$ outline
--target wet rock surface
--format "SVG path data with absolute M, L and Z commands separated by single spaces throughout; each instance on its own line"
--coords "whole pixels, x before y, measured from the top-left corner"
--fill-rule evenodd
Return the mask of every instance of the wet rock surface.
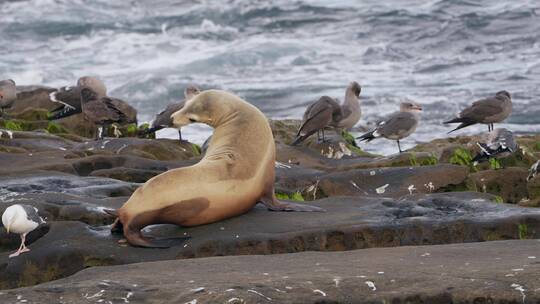
M 157 225 L 148 227 L 144 232 L 150 236 L 170 240 L 172 247 L 168 249 L 152 249 L 131 247 L 119 242 L 122 235 L 111 235 L 108 226 L 99 226 L 99 218 L 103 223 L 112 220 L 98 207 L 94 208 L 93 225 L 84 224 L 79 217 L 81 213 L 60 207 L 55 216 L 53 207 L 37 204 L 39 210 L 51 215 L 48 232 L 31 244 L 31 252 L 14 259 L 7 259 L 7 253 L 17 247 L 4 248 L 5 252 L 0 257 L 0 264 L 4 270 L 0 275 L 0 286 L 7 288 L 30 285 L 66 276 L 90 266 L 126 264 L 135 262 L 231 255 L 273 254 L 307 251 L 339 251 L 375 247 L 436 244 L 527 238 L 538 238 L 540 234 L 540 209 L 493 203 L 491 195 L 467 192 L 456 194 L 417 194 L 401 200 L 371 197 L 335 197 L 309 202 L 311 204 L 325 208 L 327 213 L 270 212 L 260 205 L 242 216 L 199 227 L 185 228 L 169 225 Z M 112 200 L 105 206 L 111 208 L 118 206 L 118 201 Z M 69 270 L 62 266 L 65 261 L 69 261 Z
M 142 263 L 111 267 L 96 267 L 79 272 L 70 278 L 26 288 L 3 291 L 0 295 L 2 301 L 8 303 L 25 300 L 29 303 L 100 303 L 231 303 L 441 303 L 536 303 L 540 301 L 538 274 L 540 267 L 538 252 L 539 240 L 505 241 L 479 243 L 370 249 L 328 253 L 312 252 L 264 256 L 215 257 L 199 259 Z
M 34 131 L 7 130 L 0 126 L 0 213 L 11 204 L 20 203 L 35 206 L 48 223 L 28 235 L 31 251 L 11 260 L 6 257 L 19 246 L 19 237 L 0 228 L 0 288 L 5 289 L 38 284 L 70 276 L 90 267 L 193 258 L 193 265 L 204 262 L 200 258 L 215 256 L 288 254 L 306 251 L 345 251 L 377 247 L 413 246 L 533 238 L 540 238 L 540 209 L 521 206 L 537 206 L 540 199 L 538 178 L 526 182 L 528 166 L 535 161 L 540 149 L 540 137 L 529 136 L 517 139 L 523 147 L 519 153 L 501 162 L 496 169 L 489 163 L 474 167 L 469 160 L 475 152 L 474 137 L 458 137 L 426 143 L 404 153 L 386 156 L 372 155 L 359 150 L 345 133 L 342 137 L 334 131 L 327 131 L 328 142 L 318 143 L 315 136 L 295 148 L 288 145 L 296 130 L 297 121 L 271 121 L 276 139 L 277 156 L 276 171 L 276 191 L 281 198 L 289 198 L 325 208 L 326 213 L 302 213 L 270 212 L 259 205 L 246 214 L 214 224 L 191 228 L 163 225 L 149 226 L 143 233 L 170 241 L 170 249 L 147 249 L 128 246 L 119 235 L 111 235 L 108 228 L 113 219 L 102 210 L 121 206 L 139 185 L 154 176 L 171 169 L 192 165 L 201 160 L 200 148 L 190 143 L 164 139 L 155 140 L 130 137 L 93 140 L 74 132 L 53 134 L 45 129 Z M 127 293 L 122 297 L 115 293 L 111 301 L 123 303 L 128 292 L 136 293 L 121 281 L 100 283 L 95 281 L 83 291 L 59 280 L 60 287 L 46 287 L 61 294 L 74 303 L 93 303 L 102 298 L 100 292 L 114 285 Z M 343 302 L 364 297 L 361 289 L 346 285 L 343 290 L 333 294 L 326 291 L 332 285 L 320 285 L 320 292 L 302 291 L 288 298 L 271 293 L 270 298 L 285 302 Z M 452 288 L 443 293 L 436 289 L 425 289 L 426 293 L 402 293 L 411 296 L 398 301 L 435 303 L 449 298 L 457 299 Z M 481 289 L 477 294 L 472 287 L 470 296 L 494 295 L 492 299 L 513 299 L 521 294 L 515 289 L 502 293 L 483 293 L 491 290 Z M 267 301 L 264 297 L 243 288 L 232 303 Z M 199 303 L 230 300 L 217 295 L 198 291 Z M 384 299 L 394 299 L 391 291 L 412 291 L 386 281 Z M 318 278 L 302 267 L 292 271 L 314 283 Z M 191 293 L 170 294 L 172 301 L 189 302 Z M 425 281 L 413 275 L 408 282 L 404 273 L 399 279 L 409 283 Z M 15 294 L 9 291 L 0 293 L 9 302 Z M 157 296 L 150 285 L 141 294 Z M 23 290 L 28 294 L 46 292 L 38 288 Z M 336 267 L 347 267 L 347 255 L 343 261 L 336 261 Z M 22 109 L 19 117 L 33 117 L 27 109 Z M 87 294 L 88 298 L 75 298 L 74 290 Z M 152 278 L 142 269 L 137 278 Z M 295 255 L 286 255 L 282 258 L 288 263 Z M 364 282 L 366 291 L 372 289 Z M 264 262 L 265 257 L 254 257 Z

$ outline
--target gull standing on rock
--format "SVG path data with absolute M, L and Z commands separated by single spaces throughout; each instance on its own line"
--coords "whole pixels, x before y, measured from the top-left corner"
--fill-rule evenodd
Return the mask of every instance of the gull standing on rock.
M 540 175 L 540 160 L 537 161 L 537 162 L 533 164 L 529 170 L 529 174 L 527 178 L 527 181 L 529 181 L 536 177 L 539 173 Z
M 318 140 L 323 142 L 325 141 L 324 134 L 324 128 L 325 128 L 331 125 L 336 125 L 342 119 L 342 111 L 340 106 L 333 98 L 326 96 L 322 96 L 319 100 L 309 106 L 304 114 L 302 123 L 296 135 L 296 137 L 291 144 L 293 146 L 303 141 L 316 132 L 318 136 Z M 322 140 L 321 137 L 321 131 L 322 133 Z
M 518 150 L 518 146 L 515 140 L 512 132 L 504 128 L 498 128 L 488 133 L 488 137 L 486 143 L 482 143 L 478 142 L 477 144 L 482 151 L 473 158 L 473 162 L 476 164 L 480 162 L 486 161 L 492 158 L 504 158 L 509 156 Z
M 333 127 L 345 129 L 350 129 L 359 121 L 361 114 L 359 99 L 361 88 L 357 82 L 351 82 L 347 88 L 344 102 L 340 105 L 336 99 L 327 96 L 323 96 L 318 100 L 307 108 L 303 116 L 303 120 L 295 139 L 290 145 L 295 145 L 303 141 L 317 131 L 319 141 L 325 141 L 324 134 L 325 127 Z
M 402 153 L 399 140 L 409 136 L 416 130 L 420 117 L 420 112 L 422 111 L 422 107 L 417 104 L 409 102 L 401 103 L 399 112 L 395 112 L 386 117 L 383 121 L 379 123 L 375 129 L 356 138 L 362 141 L 370 141 L 376 138 L 381 137 L 397 141 L 399 153 Z
M 10 108 L 13 104 L 17 97 L 15 80 L 14 82 L 11 78 L 6 80 L 1 80 L 0 83 L 0 114 L 3 114 L 5 109 Z
M 171 115 L 184 107 L 185 102 L 189 100 L 196 95 L 200 93 L 200 89 L 196 86 L 190 85 L 184 91 L 184 95 L 185 99 L 177 103 L 170 104 L 161 112 L 157 114 L 153 122 L 151 127 L 145 131 L 145 134 L 153 133 L 164 128 L 174 128 L 173 121 Z M 178 128 L 179 140 L 183 141 L 180 128 L 179 130 Z
M 479 123 L 486 124 L 488 125 L 488 131 L 492 131 L 494 129 L 493 124 L 501 122 L 507 118 L 512 112 L 512 103 L 510 94 L 506 91 L 498 91 L 495 96 L 476 101 L 469 107 L 460 112 L 457 118 L 444 122 L 444 124 L 455 123 L 461 123 L 458 127 L 452 130 L 448 133 Z
M 346 90 L 344 102 L 341 104 L 342 116 L 341 120 L 334 127 L 342 128 L 347 130 L 352 128 L 359 121 L 361 117 L 361 113 L 360 102 L 359 98 L 361 91 L 361 86 L 357 82 L 353 81 L 349 85 Z
M 106 97 L 107 91 L 105 84 L 97 78 L 89 76 L 83 76 L 78 79 L 76 87 L 63 87 L 49 94 L 50 101 L 61 104 L 57 108 L 53 109 L 48 119 L 51 120 L 56 120 L 77 114 L 82 112 L 81 103 L 81 92 L 82 88 L 87 87 L 93 90 L 97 94 L 99 98 Z
M 112 103 L 112 100 L 106 97 L 99 98 L 97 93 L 91 89 L 86 87 L 81 90 L 81 101 L 82 111 L 89 120 L 100 127 L 98 130 L 97 139 L 103 139 L 103 131 L 106 124 L 118 123 L 122 124 L 128 122 L 125 114 Z
M 37 228 L 40 224 L 44 224 L 46 222 L 38 215 L 38 209 L 30 205 L 16 204 L 6 208 L 2 216 L 2 222 L 8 233 L 12 232 L 20 235 L 21 240 L 21 244 L 19 248 L 16 252 L 9 255 L 10 258 L 17 256 L 22 253 L 30 251 L 30 249 L 26 247 L 25 242 L 26 235 Z

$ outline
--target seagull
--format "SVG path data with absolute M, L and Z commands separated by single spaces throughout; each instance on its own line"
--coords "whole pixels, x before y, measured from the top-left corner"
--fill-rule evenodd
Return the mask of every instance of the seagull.
M 324 133 L 324 128 L 325 128 L 331 125 L 336 125 L 342 119 L 342 111 L 340 106 L 336 100 L 327 96 L 322 96 L 319 100 L 309 106 L 306 110 L 303 117 L 303 121 L 291 145 L 296 145 L 303 141 L 316 132 L 318 136 L 318 140 L 321 141 L 321 131 L 322 133 L 322 142 L 325 142 Z
M 3 114 L 5 109 L 11 107 L 15 101 L 17 97 L 16 90 L 16 86 L 15 82 L 11 79 L 6 79 L 8 80 L 1 80 L 0 83 L 0 114 Z
M 78 79 L 76 86 L 71 86 L 63 87 L 49 94 L 50 101 L 61 104 L 58 107 L 52 110 L 48 118 L 50 120 L 55 120 L 68 117 L 82 112 L 81 103 L 81 92 L 82 88 L 86 87 L 90 88 L 97 93 L 99 98 L 106 96 L 107 91 L 104 83 L 100 80 L 94 77 L 88 76 L 83 76 Z
M 482 143 L 478 142 L 477 144 L 480 148 L 481 152 L 474 157 L 473 161 L 475 165 L 481 162 L 486 161 L 491 158 L 503 158 L 509 156 L 518 150 L 518 146 L 515 140 L 512 132 L 504 128 L 498 128 L 488 133 L 487 143 Z
M 360 120 L 361 116 L 360 102 L 359 98 L 361 91 L 361 87 L 356 81 L 352 81 L 349 85 L 346 90 L 344 102 L 341 104 L 342 116 L 341 120 L 334 126 L 344 129 L 350 129 Z
M 356 138 L 362 141 L 370 141 L 381 136 L 388 139 L 396 140 L 398 145 L 399 153 L 402 153 L 399 140 L 411 135 L 416 129 L 419 121 L 420 112 L 422 111 L 422 107 L 415 103 L 405 102 L 400 104 L 400 111 L 392 113 L 379 123 L 375 129 Z
M 26 247 L 25 242 L 26 235 L 37 228 L 40 224 L 44 224 L 46 222 L 38 215 L 38 209 L 30 205 L 16 204 L 6 208 L 2 216 L 2 222 L 8 233 L 11 232 L 19 234 L 21 239 L 21 244 L 19 248 L 16 252 L 9 255 L 9 258 L 16 257 L 22 253 L 30 251 L 30 249 Z
M 81 91 L 81 103 L 82 111 L 89 120 L 95 124 L 100 126 L 97 136 L 97 139 L 103 139 L 103 129 L 106 124 L 117 123 L 123 124 L 129 122 L 127 116 L 114 104 L 110 98 L 105 97 L 99 98 L 97 93 L 90 88 L 84 87 Z
M 529 181 L 536 177 L 540 172 L 540 160 L 537 161 L 537 162 L 533 164 L 529 170 L 529 174 L 527 178 L 527 181 Z
M 512 113 L 512 103 L 510 93 L 504 90 L 496 93 L 494 97 L 485 98 L 474 102 L 470 107 L 466 108 L 460 112 L 458 117 L 448 121 L 444 122 L 444 124 L 455 123 L 461 123 L 458 127 L 447 133 L 449 133 L 465 127 L 479 123 L 486 124 L 488 125 L 488 131 L 493 131 L 493 123 L 499 123 L 506 119 Z
M 174 127 L 172 122 L 171 115 L 176 112 L 183 108 L 185 102 L 191 99 L 196 95 L 200 93 L 200 89 L 196 86 L 190 85 L 184 91 L 184 95 L 185 99 L 179 102 L 170 104 L 164 110 L 157 114 L 152 124 L 151 128 L 147 129 L 144 134 L 156 133 L 155 132 L 164 128 L 170 128 Z M 179 135 L 179 140 L 183 141 L 180 128 L 178 131 Z
M 359 96 L 361 91 L 361 87 L 357 82 L 353 81 L 349 85 L 346 90 L 344 102 L 340 105 L 337 99 L 332 98 L 328 96 L 323 96 L 309 106 L 306 110 L 303 116 L 303 121 L 295 138 L 291 145 L 296 145 L 304 140 L 316 132 L 318 136 L 318 140 L 321 141 L 321 132 L 323 142 L 325 141 L 324 134 L 325 127 L 332 127 L 344 129 L 350 129 L 358 122 L 361 116 L 361 112 L 359 100 Z

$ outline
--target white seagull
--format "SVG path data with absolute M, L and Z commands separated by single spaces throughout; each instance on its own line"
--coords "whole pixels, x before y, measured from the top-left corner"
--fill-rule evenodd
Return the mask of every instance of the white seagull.
M 38 215 L 38 209 L 30 205 L 16 204 L 6 208 L 2 216 L 2 222 L 8 233 L 11 232 L 19 234 L 21 239 L 21 244 L 19 248 L 16 252 L 9 255 L 10 258 L 18 256 L 22 253 L 30 251 L 30 249 L 26 247 L 25 242 L 26 235 L 37 228 L 40 224 L 44 224 L 46 222 Z

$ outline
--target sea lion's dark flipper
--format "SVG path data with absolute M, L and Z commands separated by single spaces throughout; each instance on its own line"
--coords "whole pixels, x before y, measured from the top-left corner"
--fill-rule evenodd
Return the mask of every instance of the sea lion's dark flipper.
M 123 233 L 123 226 L 119 218 L 116 218 L 116 219 L 111 226 L 111 233 L 116 233 L 120 234 Z
M 266 206 L 270 211 L 286 211 L 307 212 L 326 212 L 326 210 L 322 208 L 305 204 L 302 204 L 287 202 L 278 201 L 273 192 L 271 197 L 267 195 L 267 196 L 261 198 L 259 202 Z
M 157 239 L 145 237 L 142 235 L 140 231 L 133 231 L 128 229 L 124 231 L 124 235 L 129 243 L 133 246 L 145 247 L 150 248 L 169 248 L 173 246 L 177 246 L 185 242 L 190 237 L 186 238 L 182 237 L 183 238 L 167 239 Z

